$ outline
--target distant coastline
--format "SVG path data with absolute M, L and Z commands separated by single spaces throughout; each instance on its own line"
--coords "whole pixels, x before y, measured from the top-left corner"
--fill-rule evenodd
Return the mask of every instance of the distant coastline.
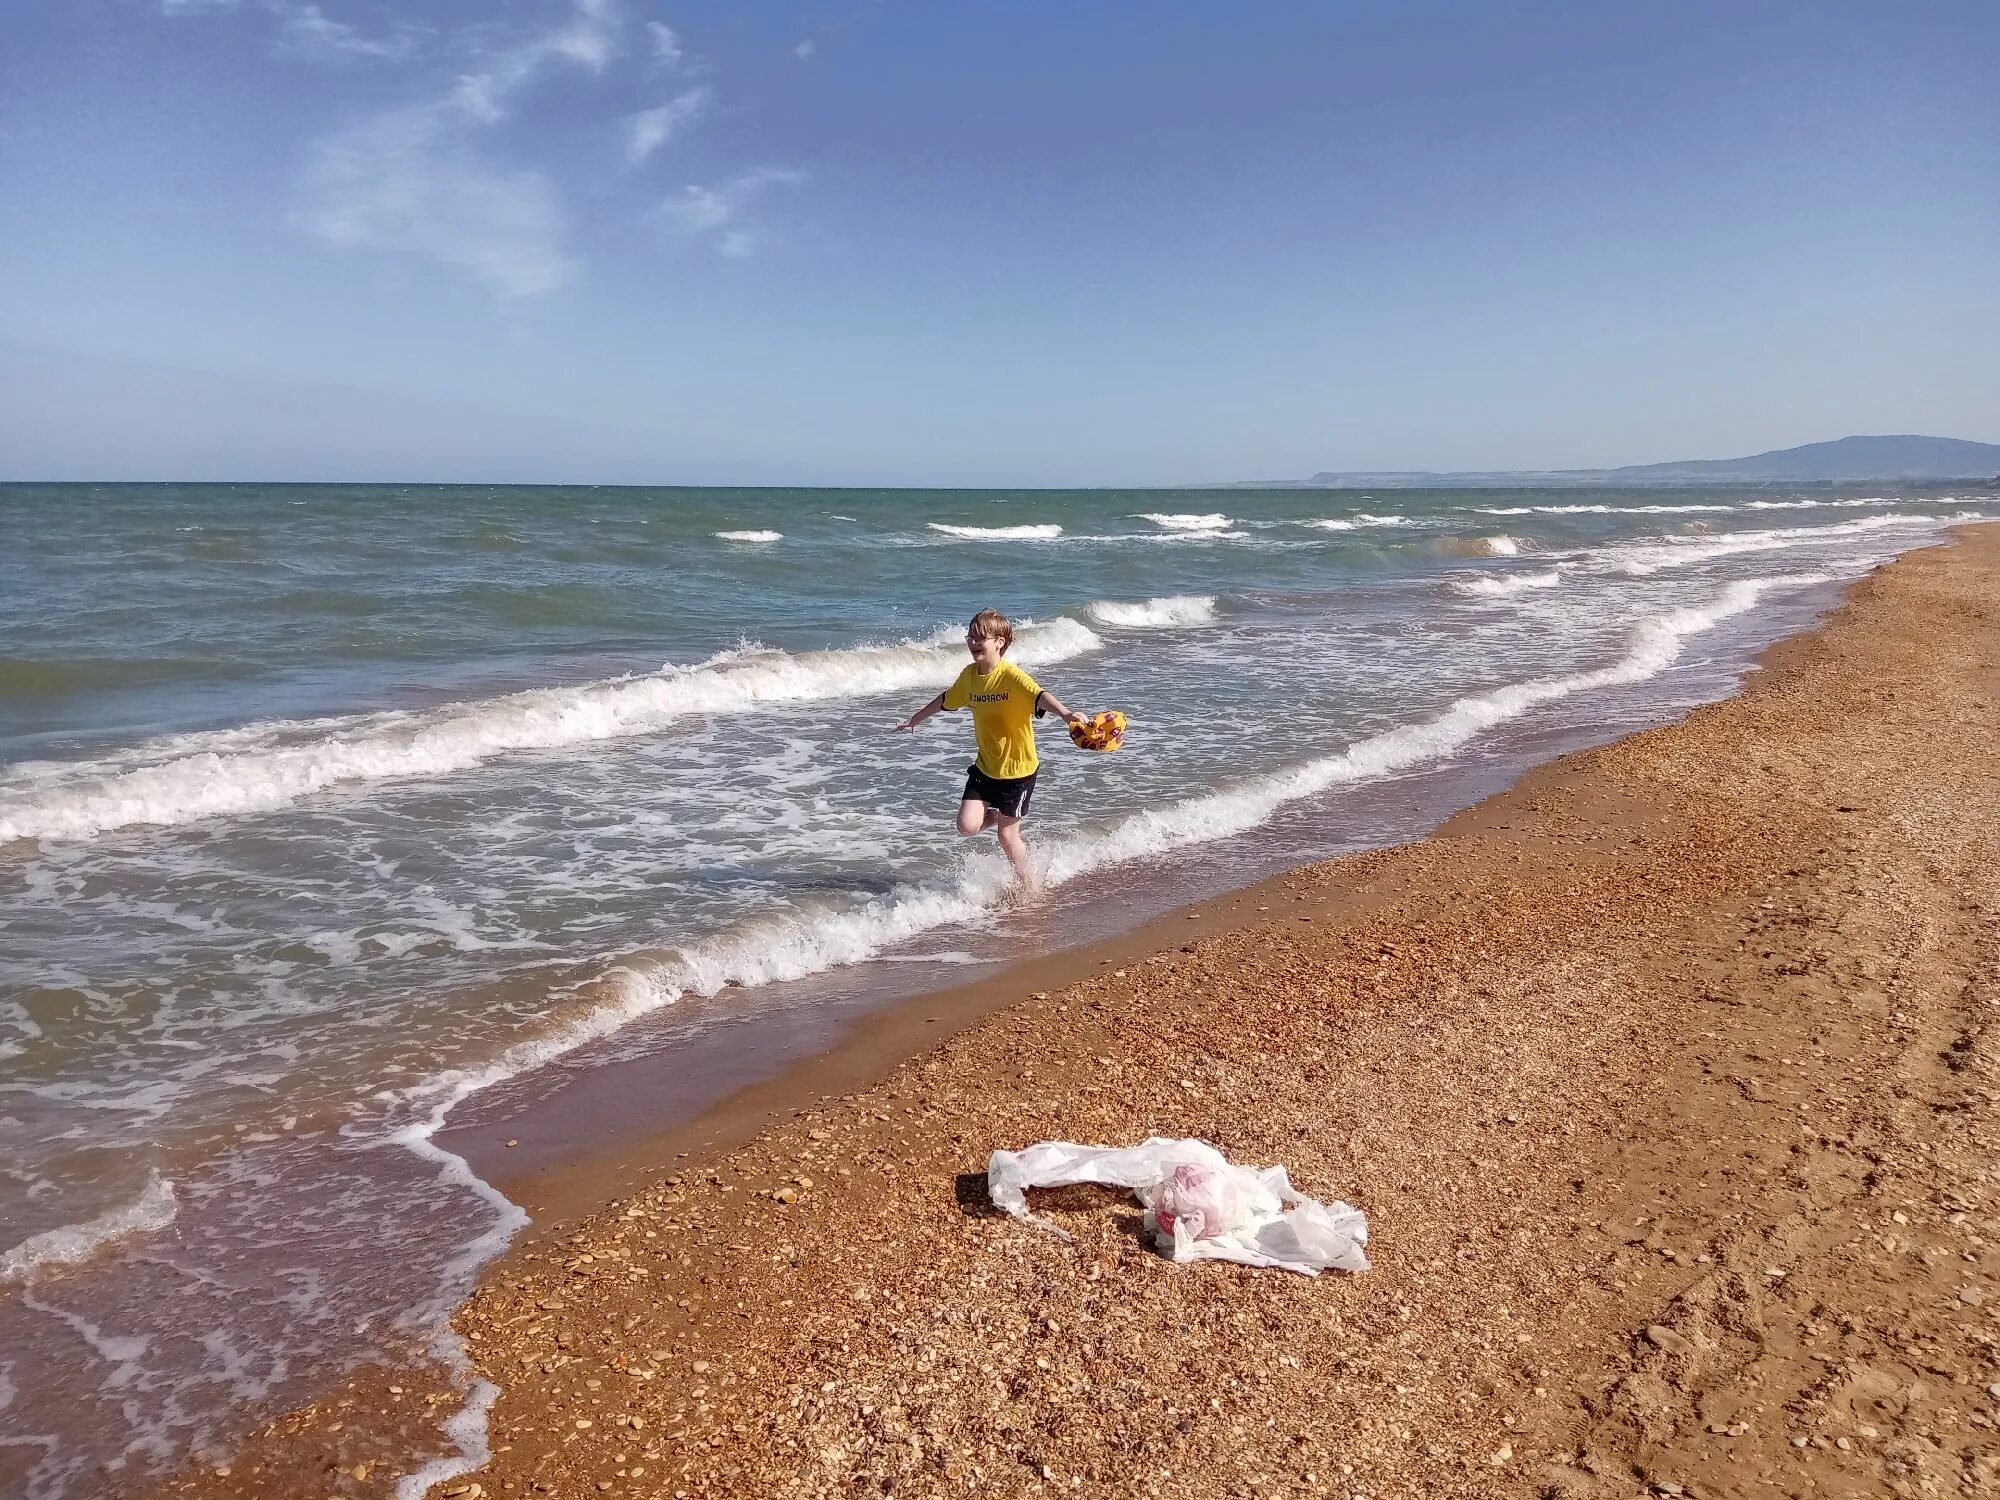
M 1192 489 L 1353 488 L 1408 489 L 1647 487 L 1673 488 L 1693 485 L 1774 486 L 1823 488 L 1864 483 L 1968 483 L 2000 488 L 2000 444 L 1915 435 L 1854 436 L 1732 459 L 1676 461 L 1611 468 L 1516 471 L 1323 471 L 1305 479 L 1230 481 L 1189 485 Z

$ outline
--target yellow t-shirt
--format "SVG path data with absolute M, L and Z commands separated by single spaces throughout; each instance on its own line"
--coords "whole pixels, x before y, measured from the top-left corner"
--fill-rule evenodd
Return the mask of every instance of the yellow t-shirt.
M 946 711 L 971 707 L 978 749 L 977 764 L 986 775 L 998 779 L 1014 779 L 1034 774 L 1039 766 L 1033 728 L 1034 707 L 1042 688 L 1025 670 L 1002 657 L 991 674 L 981 674 L 976 663 L 969 663 L 943 696 Z

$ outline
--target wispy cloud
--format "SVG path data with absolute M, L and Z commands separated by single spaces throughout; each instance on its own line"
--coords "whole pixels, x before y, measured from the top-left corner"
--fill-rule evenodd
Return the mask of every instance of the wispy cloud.
M 662 221 L 681 235 L 692 237 L 713 235 L 719 252 L 734 259 L 751 255 L 761 242 L 761 231 L 743 221 L 744 212 L 770 188 L 796 185 L 805 181 L 805 174 L 797 169 L 765 167 L 742 173 L 715 186 L 688 185 L 679 196 L 663 201 L 657 212 Z
M 508 118 L 526 87 L 547 67 L 568 66 L 601 73 L 618 54 L 624 18 L 616 0 L 573 0 L 560 24 L 485 53 L 441 98 L 380 111 L 323 141 L 310 154 L 291 223 L 334 248 L 369 248 L 416 254 L 468 275 L 501 296 L 516 297 L 545 292 L 565 283 L 574 272 L 560 192 L 546 174 L 493 161 L 486 140 L 491 127 Z
M 382 113 L 318 145 L 301 180 L 301 202 L 290 218 L 296 227 L 335 248 L 368 248 L 416 254 L 468 275 L 500 296 L 519 297 L 548 291 L 568 281 L 574 266 L 565 249 L 566 225 L 557 190 L 547 177 L 531 170 L 510 170 L 483 159 L 461 121 L 437 106 L 418 106 Z
M 794 55 L 803 60 L 810 59 L 817 51 L 817 42 L 811 39 L 800 41 L 793 49 Z
M 369 35 L 356 26 L 329 17 L 319 5 L 295 0 L 240 0 L 161 0 L 163 14 L 173 17 L 249 9 L 266 13 L 276 21 L 277 33 L 273 48 L 281 55 L 322 62 L 401 61 L 416 55 L 426 34 L 420 26 L 403 21 L 385 35 Z
M 704 86 L 683 93 L 665 104 L 639 112 L 627 120 L 627 159 L 634 165 L 643 163 L 706 108 L 712 97 L 711 91 Z
M 404 24 L 387 36 L 371 37 L 353 26 L 327 17 L 318 5 L 278 3 L 271 7 L 280 20 L 279 51 L 292 55 L 318 60 L 401 61 L 413 55 L 419 48 L 422 34 L 415 28 Z
M 452 101 L 473 119 L 491 124 L 504 118 L 514 96 L 549 63 L 566 61 L 600 73 L 618 52 L 623 17 L 616 0 L 572 0 L 572 14 L 565 24 L 491 54 L 479 69 L 461 76 L 453 90 Z
M 409 24 L 372 32 L 342 18 L 358 0 L 159 0 L 165 15 L 226 14 L 265 18 L 280 54 L 324 62 L 394 62 L 426 56 L 428 82 L 401 103 L 364 112 L 308 149 L 288 219 L 298 231 L 333 249 L 389 252 L 427 260 L 508 299 L 545 293 L 573 279 L 577 266 L 563 194 L 555 176 L 521 159 L 539 133 L 500 127 L 529 111 L 533 89 L 551 74 L 611 75 L 614 62 L 630 61 L 619 88 L 636 83 L 641 70 L 679 72 L 688 85 L 705 69 L 669 24 L 630 17 L 628 0 L 538 0 L 542 24 L 481 23 L 447 35 Z M 752 208 L 775 188 L 801 183 L 805 174 L 785 167 L 760 167 L 686 190 L 651 211 L 656 221 L 728 258 L 748 258 L 765 240 Z M 615 125 L 629 166 L 646 164 L 714 105 L 713 88 L 684 86 L 655 107 L 624 113 L 607 103 L 604 128 Z M 448 73 L 436 65 L 448 51 L 458 62 Z
M 671 69 L 679 65 L 684 55 L 678 36 L 670 26 L 658 21 L 648 21 L 647 30 L 652 43 L 654 59 L 662 67 Z

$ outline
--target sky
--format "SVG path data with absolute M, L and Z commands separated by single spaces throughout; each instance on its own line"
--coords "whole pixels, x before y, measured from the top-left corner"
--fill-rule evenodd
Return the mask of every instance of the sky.
M 1301 477 L 1323 470 L 1583 467 L 1737 455 L 1864 431 L 2000 438 L 2000 4 L 1962 3 L 1279 0 L 1263 3 L 994 0 L 10 0 L 0 11 L 0 479 L 344 480 L 796 485 L 1136 485 Z

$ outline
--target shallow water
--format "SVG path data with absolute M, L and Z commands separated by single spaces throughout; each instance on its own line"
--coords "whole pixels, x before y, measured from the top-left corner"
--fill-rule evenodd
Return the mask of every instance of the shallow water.
M 0 1479 L 30 1496 L 88 1495 L 196 1449 L 221 1452 L 257 1410 L 310 1393 L 365 1356 L 421 1350 L 520 1216 L 430 1138 L 454 1109 L 500 1114 L 562 1072 L 660 1050 L 719 1080 L 822 1039 L 829 1016 L 1033 943 L 1077 940 L 1284 864 L 1416 833 L 1539 758 L 1661 719 L 1727 691 L 1759 647 L 1807 622 L 1847 578 L 2000 503 L 1928 492 L 923 492 L 0 486 L 0 1016 L 0 1439 Z M 886 731 L 956 673 L 964 617 L 991 603 L 1026 621 L 1014 653 L 1075 707 L 1125 709 L 1133 728 L 1119 755 L 1085 756 L 1048 731 L 1031 835 L 1061 919 L 1012 912 L 992 845 L 949 837 L 970 726 L 946 715 L 909 737 Z

